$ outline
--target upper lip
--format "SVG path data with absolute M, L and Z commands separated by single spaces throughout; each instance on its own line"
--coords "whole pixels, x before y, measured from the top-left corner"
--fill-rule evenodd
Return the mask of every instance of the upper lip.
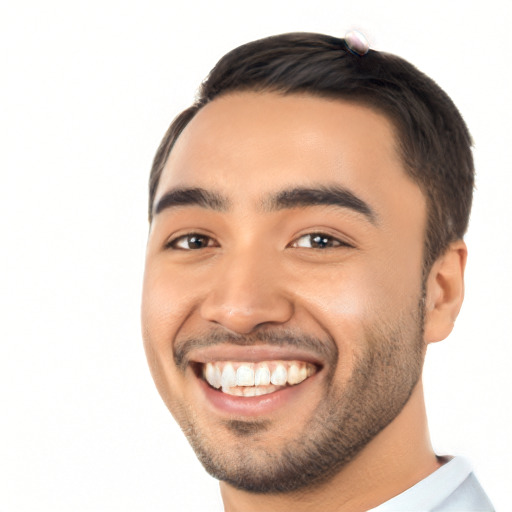
M 324 365 L 323 361 L 315 354 L 309 351 L 301 350 L 294 347 L 273 346 L 262 344 L 262 345 L 240 346 L 242 345 L 226 344 L 219 344 L 191 351 L 187 358 L 189 362 L 205 364 L 209 362 L 224 361 L 251 362 L 269 361 L 273 360 L 304 361 L 320 366 Z

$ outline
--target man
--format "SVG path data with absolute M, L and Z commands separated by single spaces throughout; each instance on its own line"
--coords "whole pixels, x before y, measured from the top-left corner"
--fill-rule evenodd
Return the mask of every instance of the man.
M 450 98 L 431 80 L 401 58 L 368 49 L 353 33 L 344 40 L 317 34 L 287 34 L 253 42 L 236 49 L 221 59 L 203 84 L 197 101 L 173 121 L 156 155 L 150 178 L 149 233 L 142 306 L 143 335 L 150 369 L 161 396 L 187 436 L 203 466 L 219 481 L 226 511 L 493 510 L 488 499 L 463 459 L 436 456 L 430 444 L 420 377 L 427 345 L 449 335 L 463 301 L 463 275 L 467 252 L 462 239 L 468 224 L 474 178 L 469 132 Z

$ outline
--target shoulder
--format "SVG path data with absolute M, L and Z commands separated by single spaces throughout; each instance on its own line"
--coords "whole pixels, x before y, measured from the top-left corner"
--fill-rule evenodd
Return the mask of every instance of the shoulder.
M 409 489 L 369 512 L 453 512 L 457 511 L 474 512 L 493 512 L 494 508 L 486 494 L 476 478 L 468 461 L 461 457 L 454 457 L 436 471 Z

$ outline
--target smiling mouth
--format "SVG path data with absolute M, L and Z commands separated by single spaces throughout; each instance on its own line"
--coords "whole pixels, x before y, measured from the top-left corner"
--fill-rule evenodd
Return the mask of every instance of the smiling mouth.
M 291 386 L 297 386 L 318 372 L 318 367 L 312 363 L 295 360 L 273 360 L 271 361 L 252 362 L 224 361 L 202 363 L 199 374 L 211 387 L 229 395 L 249 397 L 269 394 Z

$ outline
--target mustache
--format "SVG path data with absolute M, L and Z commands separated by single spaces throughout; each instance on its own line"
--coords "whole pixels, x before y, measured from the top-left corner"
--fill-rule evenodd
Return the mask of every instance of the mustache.
M 308 351 L 316 355 L 321 359 L 337 364 L 339 354 L 338 348 L 334 340 L 329 336 L 319 338 L 297 330 L 268 328 L 247 334 L 238 334 L 218 328 L 205 333 L 195 336 L 177 340 L 173 348 L 173 358 L 176 366 L 184 372 L 190 361 L 190 353 L 195 350 L 228 343 L 247 347 L 264 344 L 269 346 L 294 348 Z

